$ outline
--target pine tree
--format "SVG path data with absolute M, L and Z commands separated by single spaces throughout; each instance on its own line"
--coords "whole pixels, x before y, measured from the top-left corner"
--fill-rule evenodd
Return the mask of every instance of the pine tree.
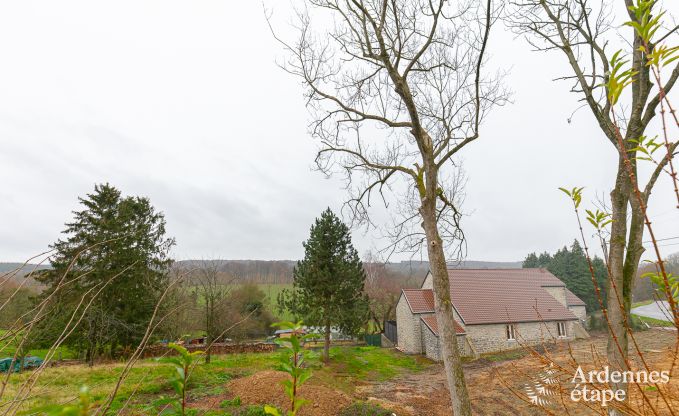
M 348 227 L 328 208 L 315 222 L 311 229 L 309 239 L 303 243 L 305 250 L 304 259 L 298 262 L 293 272 L 293 290 L 281 292 L 278 304 L 304 320 L 307 325 L 323 327 L 325 334 L 324 357 L 326 363 L 329 358 L 330 331 L 332 326 L 338 326 L 342 332 L 355 335 L 368 318 L 368 300 L 364 292 L 365 273 L 357 252 L 352 244 Z
M 120 191 L 108 184 L 95 185 L 94 193 L 78 199 L 84 209 L 74 212 L 74 221 L 66 224 L 64 232 L 68 237 L 55 243 L 51 247 L 55 252 L 51 259 L 52 270 L 43 274 L 39 279 L 47 288 L 40 297 L 44 299 L 55 291 L 51 312 L 40 326 L 53 332 L 61 332 L 71 315 L 82 316 L 79 324 L 65 343 L 79 350 L 84 349 L 90 362 L 99 354 L 107 352 L 113 356 L 117 349 L 128 350 L 141 339 L 161 293 L 167 286 L 167 271 L 172 261 L 168 256 L 168 251 L 174 244 L 174 239 L 165 237 L 165 220 L 163 214 L 155 211 L 147 198 L 133 197 L 122 197 Z M 86 312 L 82 313 L 83 305 L 89 305 Z
M 538 268 L 538 258 L 537 256 L 534 252 L 529 254 L 523 262 L 522 267 L 525 268 Z
M 523 262 L 523 268 L 545 268 L 563 282 L 569 290 L 585 302 L 588 311 L 600 310 L 600 304 L 595 292 L 586 256 L 582 247 L 576 239 L 569 248 L 565 246 L 552 256 L 547 251 L 538 256 L 534 253 L 530 253 Z M 595 256 L 592 261 L 596 279 L 601 292 L 604 303 L 606 302 L 606 288 L 607 270 L 605 264 L 601 258 Z

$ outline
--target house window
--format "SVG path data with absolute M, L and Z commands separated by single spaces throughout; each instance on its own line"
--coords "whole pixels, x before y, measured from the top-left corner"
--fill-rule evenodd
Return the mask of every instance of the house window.
M 515 340 L 515 331 L 514 326 L 513 324 L 510 324 L 506 325 L 506 332 L 507 340 Z
M 557 322 L 557 326 L 558 334 L 559 337 L 565 337 L 567 336 L 566 327 L 566 323 L 564 322 Z

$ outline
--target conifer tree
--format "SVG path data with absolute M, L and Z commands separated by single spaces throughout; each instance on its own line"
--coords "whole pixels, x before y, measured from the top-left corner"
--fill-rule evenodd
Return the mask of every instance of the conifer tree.
M 538 256 L 534 253 L 530 253 L 523 262 L 523 268 L 545 268 L 565 283 L 567 288 L 586 303 L 587 310 L 592 311 L 600 309 L 600 303 L 596 296 L 585 253 L 578 241 L 574 240 L 570 248 L 564 247 L 556 252 L 553 256 L 546 252 Z M 607 270 L 604 261 L 600 258 L 595 256 L 592 261 L 598 285 L 602 295 L 602 302 L 606 303 L 606 292 Z
M 165 220 L 163 214 L 156 211 L 147 198 L 135 197 L 122 197 L 120 191 L 108 184 L 95 185 L 94 193 L 78 199 L 84 209 L 74 212 L 74 220 L 67 224 L 63 233 L 68 236 L 50 246 L 56 253 L 50 258 L 52 269 L 42 274 L 39 281 L 47 287 L 39 299 L 44 299 L 54 291 L 52 310 L 39 326 L 49 333 L 60 333 L 74 312 L 82 319 L 65 343 L 79 350 L 85 350 L 87 359 L 91 362 L 96 355 L 104 353 L 115 354 L 117 349 L 128 350 L 140 340 L 161 294 L 168 284 L 167 271 L 172 261 L 168 256 L 168 251 L 174 244 L 174 239 L 165 236 Z M 83 305 L 90 305 L 83 315 Z
M 368 299 L 364 293 L 365 273 L 357 252 L 352 243 L 348 227 L 328 208 L 315 222 L 311 229 L 309 239 L 303 243 L 305 250 L 304 259 L 298 262 L 293 273 L 293 289 L 284 291 L 279 296 L 279 305 L 301 318 L 307 325 L 323 327 L 325 335 L 324 352 L 324 361 L 328 363 L 331 326 L 337 326 L 342 331 L 349 334 L 355 334 L 366 321 L 368 316 Z

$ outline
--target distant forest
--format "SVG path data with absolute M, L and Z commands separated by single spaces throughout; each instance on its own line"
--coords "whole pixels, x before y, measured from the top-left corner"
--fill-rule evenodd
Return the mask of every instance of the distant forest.
M 292 272 L 296 262 L 292 260 L 206 260 L 210 262 L 215 262 L 220 264 L 219 270 L 224 274 L 234 277 L 239 281 L 262 284 L 287 284 L 292 283 Z M 419 285 L 428 271 L 428 262 L 412 261 L 386 263 L 386 269 L 394 274 L 412 282 L 413 287 Z M 450 266 L 457 268 L 520 268 L 523 262 L 500 262 L 466 261 Z M 185 270 L 198 267 L 206 261 L 203 260 L 182 260 L 176 262 L 176 266 Z M 21 263 L 0 263 L 0 273 L 7 273 L 21 266 Z M 27 264 L 14 276 L 13 280 L 18 279 L 31 272 L 37 265 Z M 27 285 L 37 285 L 37 282 L 31 281 Z M 47 266 L 38 266 L 37 269 L 49 268 Z

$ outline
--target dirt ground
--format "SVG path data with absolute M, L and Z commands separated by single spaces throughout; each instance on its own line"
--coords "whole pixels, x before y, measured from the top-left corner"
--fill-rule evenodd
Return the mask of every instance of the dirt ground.
M 289 408 L 289 404 L 281 386 L 281 382 L 288 377 L 286 373 L 275 371 L 261 371 L 250 376 L 232 380 L 226 387 L 227 394 L 220 396 L 216 396 L 206 400 L 202 400 L 196 407 L 206 410 L 214 410 L 219 409 L 220 403 L 224 400 L 239 397 L 244 404 L 274 405 L 283 409 Z M 354 400 L 346 394 L 327 387 L 309 383 L 302 386 L 300 390 L 300 396 L 309 401 L 299 412 L 299 416 L 325 416 L 336 415 L 338 411 L 351 404 Z
M 482 358 L 465 364 L 465 373 L 475 415 L 490 415 L 495 416 L 556 414 L 585 415 L 602 414 L 600 407 L 585 406 L 570 400 L 570 393 L 573 389 L 572 378 L 579 364 L 585 370 L 603 368 L 606 348 L 606 336 L 601 335 L 541 350 L 539 355 L 528 353 L 521 358 L 496 361 Z M 356 385 L 352 395 L 312 382 L 302 387 L 301 395 L 313 403 L 304 407 L 299 416 L 336 416 L 340 410 L 356 400 L 375 402 L 392 411 L 398 416 L 448 416 L 452 414 L 442 364 L 435 364 L 423 372 L 402 374 L 386 382 L 366 382 Z M 220 401 L 239 396 L 244 404 L 274 404 L 287 409 L 280 382 L 287 375 L 274 371 L 262 371 L 247 377 L 232 380 L 226 387 L 227 394 L 201 401 L 199 407 L 206 409 L 218 409 Z M 675 345 L 676 332 L 658 329 L 653 329 L 635 334 L 648 368 L 652 370 L 669 370 L 672 365 L 672 349 Z M 665 414 L 662 394 L 675 399 L 670 399 L 671 406 L 679 409 L 679 374 L 667 385 L 662 385 L 659 393 L 652 387 L 641 386 L 653 405 L 661 414 Z M 531 404 L 528 393 L 540 379 L 545 380 L 545 374 L 557 382 L 549 388 L 554 392 L 550 395 L 538 395 L 543 402 L 543 409 Z M 636 411 L 647 405 L 642 400 L 638 390 L 632 389 L 629 395 Z M 635 352 L 633 356 L 633 367 L 641 369 L 644 365 Z M 675 372 L 679 372 L 679 365 L 675 364 Z
M 579 363 L 585 372 L 589 369 L 601 369 L 605 365 L 600 359 L 606 355 L 606 336 L 598 336 L 585 340 L 581 340 L 549 350 L 543 353 L 563 368 L 560 381 L 562 395 L 556 394 L 545 399 L 550 401 L 541 408 L 530 404 L 525 386 L 532 386 L 549 368 L 549 364 L 530 354 L 522 358 L 500 362 L 492 362 L 482 359 L 465 365 L 465 372 L 474 415 L 541 415 L 550 413 L 558 415 L 564 414 L 579 415 L 600 414 L 601 408 L 591 408 L 572 402 L 569 395 L 573 387 L 571 380 Z M 363 386 L 357 389 L 358 396 L 364 399 L 377 402 L 396 411 L 397 416 L 448 416 L 452 414 L 442 365 L 437 365 L 426 372 L 405 375 L 386 383 Z M 635 334 L 638 344 L 650 369 L 669 370 L 672 364 L 670 348 L 675 345 L 676 333 L 664 330 L 655 329 Z M 669 386 L 663 386 L 663 392 L 674 399 L 673 406 L 679 406 L 679 374 Z M 663 409 L 663 403 L 656 392 L 645 392 L 654 398 L 652 402 L 656 408 Z M 631 393 L 632 400 L 640 406 L 640 395 L 635 389 Z M 636 368 L 642 368 L 642 364 L 637 355 L 633 361 Z M 679 370 L 675 364 L 675 372 Z

